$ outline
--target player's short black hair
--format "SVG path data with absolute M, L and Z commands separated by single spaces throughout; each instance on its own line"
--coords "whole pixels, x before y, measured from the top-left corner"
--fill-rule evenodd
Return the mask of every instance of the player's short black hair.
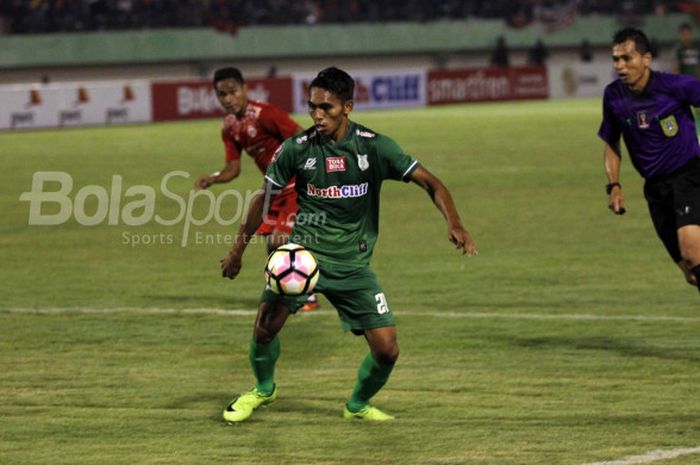
M 651 51 L 650 41 L 642 30 L 632 27 L 627 27 L 617 31 L 613 38 L 613 45 L 621 44 L 630 40 L 634 41 L 636 50 L 642 55 L 643 55 Z
M 232 67 L 226 67 L 215 70 L 213 81 L 213 86 L 216 88 L 217 83 L 222 80 L 228 79 L 232 79 L 236 80 L 240 84 L 244 84 L 245 82 L 242 74 L 238 68 Z
M 317 87 L 328 91 L 336 95 L 343 102 L 353 99 L 354 93 L 354 81 L 350 75 L 344 71 L 336 67 L 328 67 L 319 72 L 317 76 L 313 80 L 310 85 L 310 87 Z

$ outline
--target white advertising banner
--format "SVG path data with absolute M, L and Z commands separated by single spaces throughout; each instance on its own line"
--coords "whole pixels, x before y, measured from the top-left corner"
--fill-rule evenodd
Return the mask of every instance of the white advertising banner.
M 46 85 L 26 85 L 0 86 L 0 130 L 25 129 L 132 123 L 152 121 L 151 90 L 150 81 L 122 81 L 124 82 L 88 83 L 66 83 Z
M 616 79 L 611 62 L 599 63 L 588 63 L 574 62 L 572 63 L 554 63 L 547 65 L 549 80 L 549 92 L 550 98 L 569 98 L 592 97 L 602 97 L 605 86 L 609 83 Z
M 400 70 L 398 71 L 369 71 L 349 72 L 355 81 L 354 104 L 354 109 L 358 110 L 425 106 L 427 102 L 426 93 L 426 84 L 427 74 L 425 70 Z M 293 89 L 294 111 L 298 113 L 304 113 L 308 110 L 309 87 L 316 74 L 296 74 L 292 77 L 294 82 Z

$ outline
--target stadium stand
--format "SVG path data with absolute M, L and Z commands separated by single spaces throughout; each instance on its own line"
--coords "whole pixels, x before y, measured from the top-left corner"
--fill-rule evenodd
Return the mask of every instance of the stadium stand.
M 209 27 L 234 32 L 240 27 L 255 25 L 314 24 L 411 21 L 421 22 L 451 19 L 481 18 L 486 19 L 506 19 L 513 27 L 521 27 L 535 20 L 550 20 L 555 21 L 574 12 L 583 15 L 599 14 L 619 16 L 626 19 L 651 14 L 664 14 L 683 10 L 683 3 L 669 0 L 628 0 L 623 2 L 607 0 L 439 0 L 427 2 L 418 0 L 386 0 L 382 1 L 362 0 L 343 1 L 333 0 L 302 1 L 284 0 L 79 0 L 72 1 L 59 0 L 0 0 L 0 31 L 12 34 L 31 34 L 53 32 L 78 32 L 82 31 Z

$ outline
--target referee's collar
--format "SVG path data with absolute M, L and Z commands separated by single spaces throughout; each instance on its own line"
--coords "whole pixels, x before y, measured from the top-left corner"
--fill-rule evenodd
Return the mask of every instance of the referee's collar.
M 622 84 L 628 93 L 636 97 L 643 97 L 647 96 L 650 91 L 652 91 L 655 86 L 657 80 L 658 80 L 656 76 L 657 72 L 649 68 L 649 78 L 645 86 L 640 93 L 636 93 L 630 88 L 624 84 Z

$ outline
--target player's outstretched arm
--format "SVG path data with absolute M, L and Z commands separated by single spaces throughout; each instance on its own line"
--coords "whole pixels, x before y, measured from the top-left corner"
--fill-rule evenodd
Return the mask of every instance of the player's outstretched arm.
M 205 189 L 216 183 L 227 183 L 239 176 L 241 170 L 240 167 L 240 160 L 233 160 L 228 162 L 222 170 L 209 175 L 204 175 L 199 177 L 195 183 L 195 188 L 200 189 Z
M 621 215 L 626 212 L 623 193 L 620 183 L 620 175 L 621 157 L 619 145 L 614 147 L 606 142 L 604 150 L 604 166 L 610 189 L 608 203 L 608 207 L 614 214 Z
M 463 226 L 452 197 L 449 191 L 440 180 L 423 167 L 419 166 L 411 175 L 411 180 L 427 191 L 436 206 L 446 219 L 448 226 L 448 239 L 457 246 L 457 248 L 462 250 L 462 253 L 471 256 L 479 254 L 475 244 L 470 234 Z
M 222 273 L 222 276 L 230 279 L 234 279 L 240 271 L 242 266 L 242 256 L 248 244 L 263 220 L 265 214 L 266 206 L 269 206 L 277 192 L 270 183 L 265 183 L 263 187 L 253 198 L 250 203 L 246 217 L 240 226 L 231 251 L 224 257 L 220 260 Z

